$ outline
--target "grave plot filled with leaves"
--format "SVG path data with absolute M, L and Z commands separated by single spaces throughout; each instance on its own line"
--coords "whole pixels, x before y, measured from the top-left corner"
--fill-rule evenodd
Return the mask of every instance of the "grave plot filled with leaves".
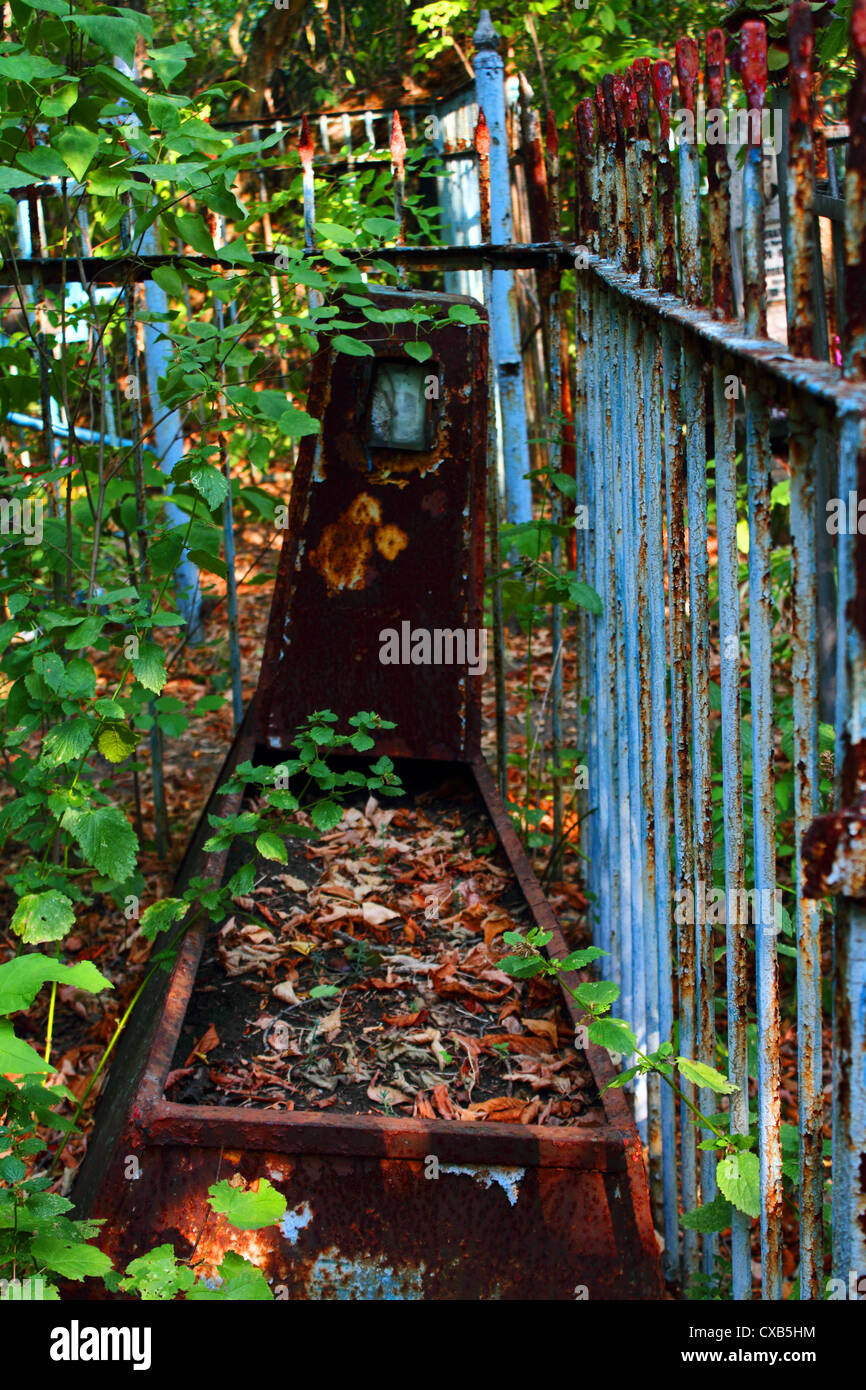
M 339 825 L 311 841 L 294 838 L 267 848 L 275 857 L 256 859 L 252 892 L 235 900 L 234 913 L 208 941 L 165 1091 L 177 1103 L 315 1110 L 561 1126 L 602 1121 L 597 1090 L 556 986 L 546 978 L 514 979 L 499 967 L 510 951 L 508 934 L 529 927 L 528 910 L 478 797 L 466 783 L 454 779 L 386 808 L 373 796 L 346 810 Z M 299 813 L 299 825 L 310 827 L 310 816 Z

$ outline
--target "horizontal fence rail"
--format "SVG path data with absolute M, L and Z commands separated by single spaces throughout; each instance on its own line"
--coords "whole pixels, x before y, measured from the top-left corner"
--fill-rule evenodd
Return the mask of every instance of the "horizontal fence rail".
M 745 320 L 734 320 L 730 169 L 725 144 L 706 143 L 706 191 L 701 191 L 701 152 L 682 113 L 695 113 L 702 65 L 706 108 L 723 109 L 737 96 L 726 65 L 726 36 L 714 29 L 707 35 L 701 64 L 697 42 L 678 41 L 674 63 L 639 60 L 625 72 L 608 75 L 577 111 L 577 500 L 589 508 L 592 528 L 579 537 L 578 565 L 602 598 L 602 615 L 581 614 L 578 641 L 581 690 L 590 697 L 588 879 L 606 971 L 621 987 L 620 1010 L 645 1052 L 678 1031 L 678 1052 L 713 1066 L 725 1055 L 732 1093 L 727 1120 L 733 1135 L 750 1132 L 750 1105 L 760 1164 L 760 1291 L 766 1300 L 782 1297 L 783 1170 L 779 953 L 796 955 L 799 1297 L 824 1297 L 824 1181 L 822 910 L 818 895 L 840 892 L 835 925 L 825 918 L 824 948 L 834 947 L 833 1276 L 866 1271 L 866 1104 L 864 1104 L 864 873 L 857 800 L 862 794 L 864 547 L 855 534 L 832 534 L 817 500 L 847 499 L 865 485 L 863 173 L 866 168 L 866 4 L 855 3 L 851 36 L 858 66 L 849 104 L 843 369 L 814 362 L 816 245 L 812 10 L 791 6 L 785 167 L 787 348 L 767 339 L 761 113 L 766 112 L 767 38 L 763 22 L 745 22 L 739 37 L 739 79 L 751 123 L 743 178 L 742 253 Z M 716 1155 L 700 1149 L 687 1106 L 717 1109 L 710 1092 L 686 1086 L 678 1113 L 669 1087 L 639 1083 L 635 1111 L 644 1128 L 657 1226 L 664 1233 L 666 1263 L 686 1283 L 717 1271 L 718 1235 L 683 1229 L 677 1216 L 714 1198 Z M 822 609 L 821 640 L 835 642 L 837 804 L 846 810 L 817 820 L 821 807 L 819 764 L 818 567 L 838 585 L 837 619 Z M 730 1237 L 732 1297 L 752 1297 L 750 1218 L 734 1210 Z M 776 764 L 793 768 L 793 805 L 782 834 L 777 826 Z M 790 535 L 773 528 L 773 484 L 790 475 Z M 671 108 L 675 67 L 681 138 L 671 139 Z M 814 861 L 822 855 L 830 866 L 818 882 Z

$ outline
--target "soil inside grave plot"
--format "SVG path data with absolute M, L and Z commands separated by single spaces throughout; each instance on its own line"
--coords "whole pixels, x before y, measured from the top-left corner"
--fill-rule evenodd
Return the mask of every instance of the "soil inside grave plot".
M 509 950 L 501 933 L 534 924 L 478 794 L 468 779 L 441 778 L 438 786 L 380 804 L 373 798 L 349 806 L 339 827 L 313 841 L 287 839 L 287 865 L 259 858 L 253 895 L 236 900 L 236 911 L 220 930 L 209 936 L 166 1088 L 167 1097 L 177 1103 L 394 1115 L 562 1126 L 603 1122 L 600 1100 L 583 1053 L 575 1050 L 573 1027 L 558 990 L 548 979 L 514 980 L 496 967 Z M 309 999 L 310 989 L 326 984 L 335 992 Z

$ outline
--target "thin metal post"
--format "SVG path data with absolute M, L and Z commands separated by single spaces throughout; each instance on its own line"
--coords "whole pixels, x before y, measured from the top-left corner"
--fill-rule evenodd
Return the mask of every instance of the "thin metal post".
M 523 371 L 520 343 L 516 282 L 513 273 L 497 269 L 492 273 L 492 299 L 489 307 L 491 341 L 499 389 L 505 478 L 506 517 L 509 522 L 522 523 L 532 520 L 532 497 L 528 475 L 530 467 L 528 443 L 526 434 Z M 478 103 L 484 110 L 490 134 L 491 237 L 494 243 L 510 244 L 513 237 L 505 105 L 503 61 L 497 51 L 500 40 L 485 8 L 474 36 L 476 51 L 474 62 Z
M 761 1193 L 762 1297 L 772 1300 L 781 1298 L 782 1155 L 781 1150 L 780 1052 L 781 1030 L 775 912 L 768 909 L 776 895 L 773 709 L 772 588 L 771 574 L 769 410 L 759 392 L 750 386 L 746 402 L 746 444 L 749 502 L 749 587 L 755 887 L 760 908 L 756 931 L 758 1090 L 758 1143 Z M 766 336 L 762 147 L 761 132 L 750 122 L 743 195 L 744 296 L 747 334 L 758 337 Z M 741 32 L 741 70 L 749 111 L 762 112 L 767 79 L 767 41 L 765 24 L 747 20 Z

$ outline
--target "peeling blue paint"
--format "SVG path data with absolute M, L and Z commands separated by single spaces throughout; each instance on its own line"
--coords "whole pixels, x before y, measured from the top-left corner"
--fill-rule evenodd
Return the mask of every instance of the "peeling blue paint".
M 296 1244 L 300 1232 L 310 1224 L 314 1214 L 308 1202 L 304 1202 L 298 1207 L 292 1210 L 287 1210 L 282 1219 L 280 1225 L 283 1234 L 292 1245 Z
M 505 1193 L 511 1207 L 516 1204 L 519 1194 L 519 1185 L 525 1174 L 525 1168 L 512 1167 L 464 1165 L 440 1165 L 439 1174 L 464 1175 L 471 1177 L 485 1187 L 489 1187 L 494 1184 L 500 1186 Z

